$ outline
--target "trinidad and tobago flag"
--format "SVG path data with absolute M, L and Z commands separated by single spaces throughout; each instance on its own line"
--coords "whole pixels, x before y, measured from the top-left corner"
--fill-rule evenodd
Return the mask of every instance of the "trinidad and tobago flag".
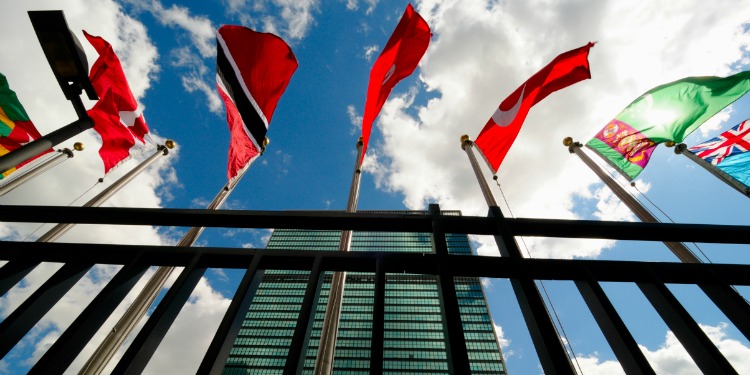
M 217 88 L 226 106 L 228 123 L 231 136 L 229 151 L 228 178 L 232 180 L 249 161 L 261 151 L 268 127 L 277 104 L 298 65 L 297 61 L 290 47 L 278 36 L 268 33 L 261 33 L 241 26 L 225 25 L 217 31 Z

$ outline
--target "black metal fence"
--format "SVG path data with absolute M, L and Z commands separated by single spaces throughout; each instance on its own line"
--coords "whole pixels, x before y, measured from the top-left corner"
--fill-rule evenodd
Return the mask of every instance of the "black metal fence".
M 245 273 L 197 373 L 220 374 L 264 269 L 312 271 L 286 363 L 285 374 L 295 374 L 304 359 L 304 338 L 315 313 L 315 293 L 325 271 L 375 272 L 375 295 L 371 356 L 372 374 L 382 373 L 385 281 L 385 273 L 408 273 L 438 275 L 450 349 L 448 354 L 451 372 L 464 375 L 470 372 L 453 277 L 509 278 L 545 374 L 571 374 L 575 373 L 536 287 L 535 280 L 573 280 L 626 373 L 655 373 L 599 284 L 603 282 L 635 282 L 704 374 L 737 373 L 664 284 L 696 284 L 746 337 L 750 340 L 750 305 L 731 286 L 750 285 L 750 265 L 581 260 L 524 259 L 512 237 L 517 236 L 750 244 L 750 226 L 632 223 L 534 219 L 505 219 L 496 206 L 491 208 L 487 217 L 442 216 L 438 205 L 431 205 L 428 215 L 324 212 L 220 211 L 173 209 L 98 208 L 26 206 L 1 206 L 0 220 L 8 222 L 60 222 L 103 224 L 245 228 L 283 228 L 415 232 L 432 232 L 434 253 L 430 254 L 266 250 L 204 247 L 192 248 L 149 246 L 20 242 L 0 241 L 0 259 L 10 261 L 0 269 L 0 294 L 6 293 L 40 262 L 59 262 L 65 265 L 0 323 L 0 356 L 4 357 L 94 264 L 117 264 L 123 267 L 31 369 L 30 374 L 54 374 L 68 367 L 150 265 L 186 267 L 153 312 L 115 368 L 115 374 L 141 373 L 207 268 L 246 269 Z M 494 235 L 503 257 L 448 255 L 445 233 Z

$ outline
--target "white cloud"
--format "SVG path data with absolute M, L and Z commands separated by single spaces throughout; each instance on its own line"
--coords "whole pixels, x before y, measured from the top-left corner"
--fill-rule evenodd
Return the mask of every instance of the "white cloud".
M 664 341 L 657 349 L 651 350 L 642 345 L 638 345 L 657 374 L 694 375 L 703 374 L 672 332 L 668 331 L 665 336 Z M 700 325 L 703 330 L 736 370 L 742 373 L 744 369 L 750 368 L 750 348 L 739 341 L 728 337 L 727 332 L 728 325 L 724 322 L 716 326 Z M 581 367 L 583 374 L 601 374 L 612 375 L 625 373 L 619 363 L 615 360 L 601 360 L 598 353 L 593 353 L 589 355 L 582 355 L 577 357 L 577 362 Z
M 353 135 L 357 133 L 361 130 L 362 122 L 362 116 L 357 113 L 354 105 L 347 105 L 347 113 L 350 123 L 352 126 L 350 129 L 350 134 Z
M 375 45 L 369 45 L 371 46 L 366 46 L 364 47 L 365 53 L 364 51 L 364 56 L 367 61 L 371 61 L 375 53 L 379 52 L 379 46 Z
M 215 47 L 215 37 L 216 29 L 208 18 L 204 16 L 195 16 L 190 14 L 190 10 L 186 7 L 179 6 L 174 4 L 169 7 L 165 7 L 160 1 L 156 0 L 148 2 L 141 2 L 133 0 L 127 0 L 138 8 L 146 9 L 163 25 L 187 31 L 192 43 L 198 50 L 203 58 L 207 58 L 215 56 L 216 52 Z
M 246 26 L 279 35 L 290 43 L 304 39 L 315 22 L 314 14 L 319 10 L 319 0 L 256 0 L 250 4 L 243 0 L 228 0 L 229 6 L 226 10 L 227 14 L 238 19 Z
M 725 75 L 750 47 L 750 34 L 742 32 L 742 25 L 750 21 L 746 13 L 736 12 L 736 2 L 719 1 L 706 8 L 697 1 L 675 3 L 658 1 L 635 5 L 624 2 L 600 2 L 596 3 L 532 1 L 528 2 L 462 2 L 454 0 L 428 0 L 418 3 L 418 10 L 430 25 L 434 34 L 431 45 L 421 63 L 420 82 L 414 87 L 397 86 L 376 122 L 377 129 L 370 150 L 385 169 L 377 169 L 381 190 L 403 194 L 405 205 L 412 210 L 422 208 L 429 202 L 438 201 L 444 209 L 458 208 L 468 215 L 486 215 L 487 210 L 467 157 L 459 146 L 459 135 L 468 134 L 474 139 L 496 107 L 506 96 L 558 54 L 593 41 L 599 42 L 590 52 L 592 78 L 551 95 L 532 109 L 521 132 L 499 171 L 499 180 L 515 216 L 577 219 L 574 201 L 596 203 L 596 218 L 633 220 L 600 184 L 596 176 L 562 146 L 561 141 L 567 135 L 583 142 L 605 124 L 632 100 L 654 86 L 691 75 Z M 577 240 L 527 239 L 534 255 L 558 257 L 595 256 L 612 245 L 612 241 L 582 242 Z M 425 103 L 413 103 L 415 93 L 430 92 L 432 98 Z M 500 195 L 488 169 L 482 167 L 495 195 L 500 201 Z M 480 253 L 491 252 L 480 246 Z
M 367 0 L 363 1 L 367 4 L 367 9 L 365 10 L 365 14 L 368 15 L 372 14 L 374 10 L 379 2 L 379 0 Z M 359 1 L 357 0 L 346 0 L 346 6 L 347 10 L 351 11 L 355 11 L 359 9 Z

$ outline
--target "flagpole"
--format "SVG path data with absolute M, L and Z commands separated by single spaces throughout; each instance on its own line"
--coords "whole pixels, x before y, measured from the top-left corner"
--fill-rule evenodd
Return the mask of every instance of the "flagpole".
M 130 306 L 81 369 L 78 375 L 97 375 L 101 373 L 127 337 L 146 313 L 160 292 L 175 267 L 169 266 L 164 266 L 158 268 Z M 260 153 L 250 160 L 238 173 L 235 177 L 227 182 L 207 207 L 208 210 L 215 210 L 221 207 L 254 161 L 262 154 L 269 142 L 268 138 L 265 138 Z M 206 227 L 191 227 L 178 243 L 176 247 L 192 247 Z
M 568 147 L 569 152 L 578 156 L 613 192 L 642 222 L 655 223 L 659 223 L 659 220 L 654 216 L 618 183 L 581 150 L 582 143 L 574 142 L 571 137 L 567 137 L 563 140 L 563 144 Z M 663 242 L 683 263 L 702 263 L 682 242 Z
M 676 145 L 674 150 L 675 154 L 681 154 L 683 155 L 705 169 L 725 183 L 749 198 L 750 196 L 750 189 L 742 183 L 737 180 L 714 165 L 706 161 L 700 157 L 687 150 L 687 145 L 683 143 Z M 668 143 L 667 146 L 671 146 Z
M 560 373 L 561 369 L 552 364 L 568 363 L 570 367 L 566 373 L 575 374 L 576 372 L 565 349 L 535 282 L 530 279 L 509 279 L 522 312 L 523 316 L 529 327 L 538 327 L 532 333 L 532 340 L 540 358 L 544 373 Z M 483 194 L 491 212 L 499 219 L 503 217 L 473 152 L 474 144 L 467 135 L 462 135 L 460 139 L 462 149 L 466 152 Z M 512 235 L 508 234 L 495 237 L 501 256 L 518 259 L 524 258 Z
M 334 272 L 331 283 L 326 311 L 322 325 L 320 341 L 316 358 L 314 372 L 315 375 L 328 375 L 332 373 L 337 336 L 346 278 L 346 272 Z M 356 145 L 358 151 L 347 204 L 346 211 L 348 213 L 356 212 L 359 194 L 361 171 L 361 164 L 363 143 L 363 139 L 361 136 Z M 347 252 L 351 249 L 352 231 L 342 231 L 340 239 L 338 251 Z
M 125 186 L 150 165 L 160 158 L 169 154 L 169 149 L 174 148 L 175 144 L 173 140 L 167 140 L 164 145 L 158 145 L 155 153 L 135 167 L 130 171 L 83 205 L 83 207 L 98 207 Z M 36 242 L 52 242 L 70 230 L 76 224 L 64 223 L 60 223 L 51 229 L 39 238 Z
M 0 196 L 3 196 L 16 188 L 56 166 L 68 159 L 74 157 L 73 151 L 67 148 L 61 150 L 57 150 L 58 154 L 52 158 L 38 165 L 6 183 L 0 187 Z M 74 145 L 74 150 L 81 151 L 85 148 L 82 142 L 76 142 Z

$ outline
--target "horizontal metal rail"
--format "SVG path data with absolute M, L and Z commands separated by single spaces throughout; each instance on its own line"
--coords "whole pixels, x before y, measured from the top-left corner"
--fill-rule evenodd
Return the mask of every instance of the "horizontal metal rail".
M 324 271 L 368 272 L 376 274 L 373 325 L 380 328 L 372 336 L 372 374 L 383 370 L 383 311 L 386 274 L 410 274 L 437 275 L 446 331 L 449 367 L 457 373 L 466 373 L 469 367 L 454 283 L 454 277 L 506 278 L 520 285 L 532 286 L 535 280 L 573 280 L 626 372 L 653 374 L 653 370 L 600 285 L 604 282 L 629 282 L 637 285 L 704 373 L 733 373 L 734 369 L 667 289 L 666 284 L 693 284 L 699 286 L 746 337 L 750 331 L 750 309 L 743 298 L 729 289 L 734 285 L 750 285 L 750 265 L 588 260 L 526 259 L 519 256 L 496 257 L 448 254 L 444 233 L 492 235 L 506 247 L 515 243 L 507 237 L 522 236 L 750 244 L 750 226 L 633 223 L 538 219 L 507 219 L 491 214 L 486 217 L 440 215 L 436 205 L 429 212 L 397 214 L 382 213 L 223 211 L 168 209 L 53 207 L 37 206 L 1 206 L 0 222 L 63 222 L 93 224 L 337 230 L 432 233 L 434 253 L 304 251 L 208 247 L 194 248 L 140 245 L 90 244 L 0 241 L 0 260 L 10 261 L 0 269 L 0 285 L 9 289 L 30 266 L 43 262 L 60 262 L 66 265 L 0 323 L 0 354 L 5 355 L 93 264 L 116 264 L 125 266 L 31 369 L 31 374 L 64 370 L 113 311 L 116 302 L 122 298 L 149 266 L 186 267 L 115 368 L 114 373 L 140 373 L 144 368 L 207 268 L 245 269 L 246 273 L 225 316 L 200 366 L 199 373 L 220 374 L 246 311 L 265 270 L 307 270 L 316 275 L 309 282 L 284 373 L 299 373 L 305 361 L 306 339 L 310 333 Z M 574 373 L 567 357 L 557 355 L 562 350 L 547 330 L 535 344 L 546 373 Z M 515 297 L 523 309 L 532 310 L 525 320 L 530 333 L 552 327 L 543 304 L 521 303 L 534 288 L 517 288 Z
M 0 222 L 58 222 L 86 224 L 152 225 L 157 226 L 195 226 L 237 228 L 279 228 L 400 232 L 432 232 L 432 217 L 427 214 L 399 214 L 286 211 L 257 211 L 133 208 L 110 208 L 3 205 L 0 210 Z M 671 241 L 717 243 L 750 244 L 750 226 L 624 222 L 579 220 L 504 218 L 506 224 L 515 236 L 528 236 L 656 241 Z M 439 219 L 446 233 L 489 235 L 497 234 L 495 218 L 467 216 L 440 216 Z

